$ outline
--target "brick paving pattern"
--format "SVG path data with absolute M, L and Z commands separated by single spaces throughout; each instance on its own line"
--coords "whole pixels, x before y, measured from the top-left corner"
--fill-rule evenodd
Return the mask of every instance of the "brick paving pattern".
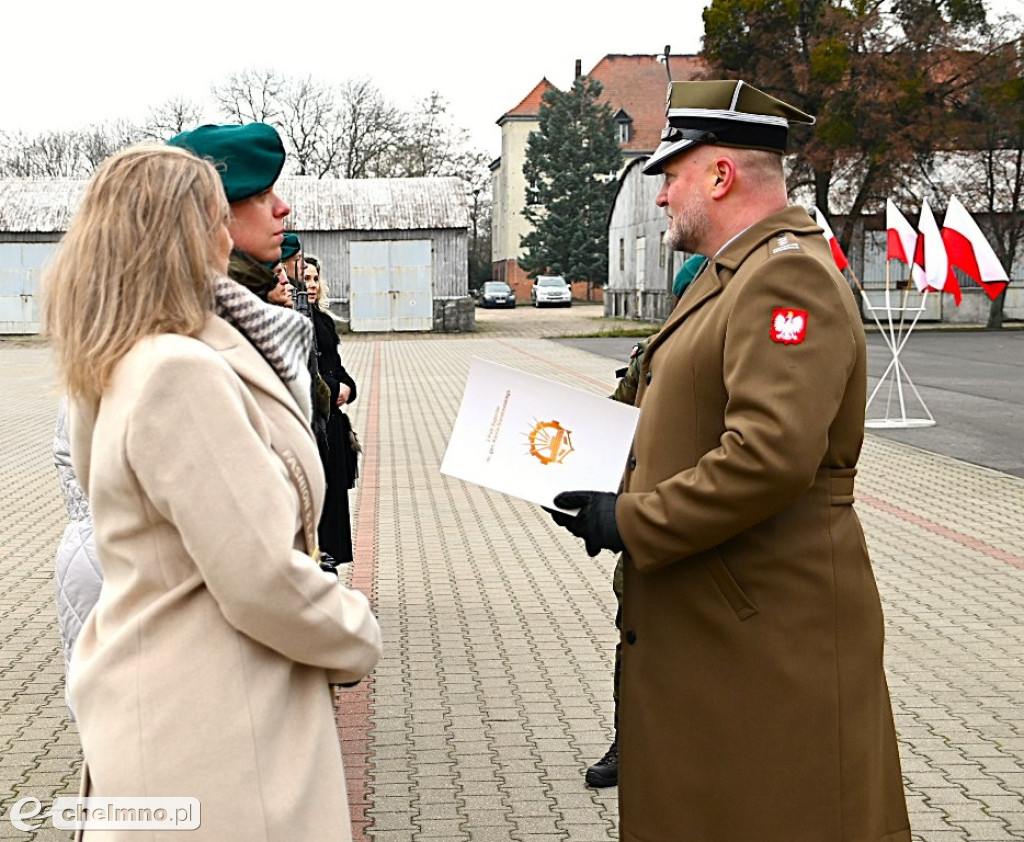
M 385 654 L 371 681 L 339 694 L 339 724 L 348 766 L 356 838 L 384 842 L 602 842 L 616 839 L 616 791 L 585 789 L 581 771 L 605 750 L 611 735 L 611 673 L 614 639 L 611 553 L 593 560 L 537 507 L 443 477 L 438 470 L 473 355 L 603 394 L 612 390 L 614 366 L 608 359 L 540 338 L 608 329 L 597 307 L 537 311 L 522 307 L 512 311 L 477 311 L 479 331 L 461 336 L 344 336 L 341 356 L 361 387 L 352 415 L 367 450 L 359 486 L 352 496 L 358 558 L 346 574 L 354 585 L 372 594 L 384 632 Z M 915 841 L 925 842 L 1000 842 L 1024 836 L 1024 481 L 869 434 L 858 480 L 858 507 L 871 548 L 888 623 L 887 663 Z M 65 718 L 62 665 L 52 597 L 52 557 L 66 519 L 50 454 L 55 403 L 46 350 L 40 342 L 1 340 L 0 345 L 0 500 L 0 839 L 69 839 L 48 825 L 34 835 L 14 830 L 7 818 L 11 803 L 29 794 L 43 801 L 75 793 L 80 756 L 75 728 Z

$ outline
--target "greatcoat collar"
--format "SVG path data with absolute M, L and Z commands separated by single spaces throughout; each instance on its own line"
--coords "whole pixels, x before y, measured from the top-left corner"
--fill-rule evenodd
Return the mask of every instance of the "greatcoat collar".
M 788 231 L 797 234 L 813 233 L 820 230 L 802 206 L 792 205 L 755 223 L 724 246 L 720 252 L 710 259 L 701 273 L 696 277 L 662 327 L 649 344 L 643 363 L 645 369 L 653 352 L 689 315 L 723 290 L 741 265 L 752 253 L 780 231 Z

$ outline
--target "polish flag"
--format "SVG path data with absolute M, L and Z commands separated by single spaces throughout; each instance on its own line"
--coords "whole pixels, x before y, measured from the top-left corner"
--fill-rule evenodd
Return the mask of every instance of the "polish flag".
M 822 228 L 823 234 L 829 245 L 837 268 L 841 271 L 847 268 L 849 263 L 827 221 L 818 208 L 814 208 L 816 224 Z
M 887 260 L 897 259 L 911 268 L 911 276 L 919 292 L 923 292 L 927 286 L 922 269 L 913 262 L 917 243 L 918 235 L 909 222 L 890 199 L 886 200 L 887 254 Z
M 914 263 L 923 270 L 925 288 L 952 294 L 958 307 L 962 297 L 958 282 L 949 268 L 949 263 L 943 239 L 930 207 L 925 199 L 922 205 L 918 226 L 918 237 L 914 255 Z
M 959 200 L 954 197 L 950 199 L 943 227 L 942 237 L 946 247 L 950 266 L 949 277 L 953 278 L 953 267 L 958 268 L 977 282 L 992 300 L 996 299 L 1008 285 L 1009 278 L 995 254 L 993 249 L 975 221 Z

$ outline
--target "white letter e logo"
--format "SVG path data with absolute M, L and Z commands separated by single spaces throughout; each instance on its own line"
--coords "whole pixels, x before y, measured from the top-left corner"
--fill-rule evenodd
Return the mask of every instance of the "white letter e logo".
M 41 804 L 38 798 L 31 797 L 27 797 L 19 800 L 12 805 L 10 813 L 10 819 L 13 825 L 18 829 L 25 832 L 36 830 L 42 826 L 42 822 L 35 824 L 30 824 L 23 820 L 23 818 L 31 819 L 37 816 L 41 819 L 45 819 L 50 815 L 49 811 L 40 814 Z M 23 814 L 22 810 L 23 806 L 31 802 L 30 812 Z

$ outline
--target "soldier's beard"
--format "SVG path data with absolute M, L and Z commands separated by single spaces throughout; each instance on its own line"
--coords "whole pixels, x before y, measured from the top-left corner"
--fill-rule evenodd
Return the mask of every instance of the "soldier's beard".
M 671 219 L 667 235 L 667 243 L 672 250 L 703 254 L 702 245 L 706 239 L 711 227 L 710 219 L 698 193 L 695 191 L 688 194 L 683 205 L 676 211 Z

